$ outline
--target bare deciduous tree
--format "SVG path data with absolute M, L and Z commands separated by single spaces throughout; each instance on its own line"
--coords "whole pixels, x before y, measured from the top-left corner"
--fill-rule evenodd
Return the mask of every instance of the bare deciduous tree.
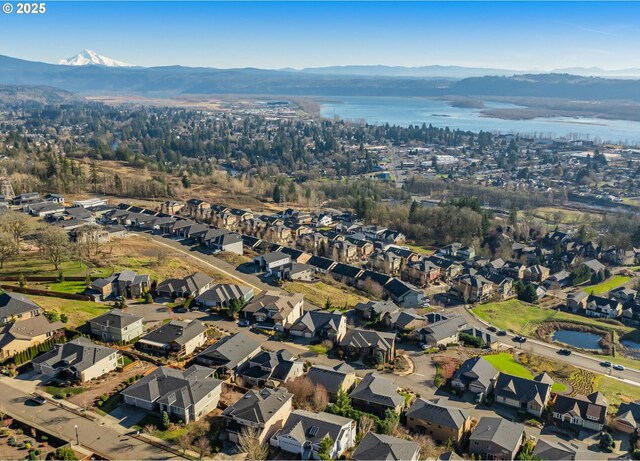
M 34 227 L 33 223 L 27 215 L 14 211 L 9 210 L 2 213 L 0 217 L 0 226 L 4 231 L 8 233 L 13 237 L 15 244 L 19 252 L 19 246 L 21 241 Z
M 181 449 L 183 450 L 183 454 L 185 454 L 187 450 L 191 448 L 192 444 L 192 439 L 190 435 L 188 434 L 183 434 L 178 440 L 178 444 Z
M 367 433 L 375 430 L 376 424 L 373 418 L 365 414 L 363 414 L 360 419 L 358 423 L 358 437 L 363 438 Z
M 419 458 L 421 460 L 433 459 L 437 453 L 437 448 L 432 438 L 426 435 L 423 434 L 414 436 L 413 440 L 420 446 Z
M 49 226 L 41 232 L 38 239 L 40 250 L 51 263 L 54 264 L 55 270 L 58 270 L 61 263 L 69 257 L 71 249 L 69 238 L 66 232 L 60 228 Z
M 242 452 L 246 453 L 246 459 L 253 461 L 259 461 L 266 460 L 269 454 L 269 448 L 268 444 L 264 443 L 260 440 L 258 429 L 251 427 L 244 427 L 238 437 L 238 446 Z
M 211 447 L 208 438 L 204 436 L 200 436 L 195 440 L 194 444 L 199 455 L 201 460 L 207 456 L 211 453 Z
M 5 232 L 0 232 L 0 268 L 3 268 L 5 262 L 9 260 L 13 256 L 16 254 L 18 249 L 16 245 L 13 237 L 9 233 Z
M 290 393 L 293 394 L 293 404 L 296 408 L 305 410 L 318 412 L 324 410 L 328 404 L 329 400 L 328 392 L 324 386 L 320 385 L 315 385 L 311 380 L 303 376 L 301 376 L 285 382 L 285 386 Z

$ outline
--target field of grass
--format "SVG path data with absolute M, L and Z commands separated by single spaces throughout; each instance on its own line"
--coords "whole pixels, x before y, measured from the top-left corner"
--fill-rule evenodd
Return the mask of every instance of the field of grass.
M 328 352 L 328 348 L 320 344 L 318 345 L 309 345 L 308 347 L 309 351 L 315 353 L 319 355 L 327 355 Z
M 511 375 L 529 379 L 533 378 L 532 373 L 514 359 L 513 355 L 509 353 L 499 353 L 501 354 L 489 355 L 484 356 L 485 359 L 494 366 L 497 370 Z
M 600 295 L 608 292 L 623 285 L 629 281 L 633 277 L 620 275 L 616 275 L 601 283 L 594 285 L 587 286 L 583 287 L 583 290 L 588 293 L 592 292 L 596 295 Z
M 628 384 L 615 379 L 603 376 L 599 380 L 597 384 L 597 390 L 601 391 L 605 396 L 610 404 L 609 411 L 610 413 L 615 412 L 621 403 L 632 402 L 640 399 L 640 387 Z M 613 410 L 612 407 L 616 407 Z
M 246 263 L 252 261 L 252 259 L 244 255 L 239 255 L 234 253 L 228 252 L 220 252 L 214 256 L 236 267 Z
M 331 301 L 333 307 L 337 308 L 352 307 L 361 302 L 366 302 L 369 300 L 363 296 L 356 293 L 351 289 L 345 286 L 333 285 L 326 282 L 309 283 L 295 282 L 285 282 L 282 286 L 283 289 L 291 293 L 300 293 L 304 295 L 305 300 L 321 308 L 325 306 L 327 299 Z
M 57 398 L 66 398 L 67 396 L 81 394 L 85 389 L 81 387 L 68 387 L 66 388 L 54 386 L 46 386 L 44 390 L 47 393 Z
M 54 265 L 44 258 L 37 252 L 22 252 L 17 256 L 5 262 L 4 266 L 0 271 L 0 277 L 17 277 L 22 273 L 26 278 L 35 276 L 42 277 L 57 277 L 59 272 L 55 270 Z M 87 265 L 77 260 L 72 261 L 65 261 L 59 266 L 65 276 L 85 276 L 89 271 L 93 276 L 95 271 L 88 269 Z
M 426 245 L 420 245 L 416 243 L 405 243 L 401 246 L 405 246 L 407 247 L 416 253 L 426 255 L 432 255 L 435 251 L 435 249 Z
M 66 281 L 62 282 L 59 282 L 42 285 L 44 289 L 60 293 L 75 294 L 82 294 L 85 290 L 85 282 L 81 281 Z M 36 284 L 30 286 L 34 288 L 39 288 Z
M 499 328 L 519 333 L 530 337 L 540 324 L 547 321 L 563 321 L 592 326 L 608 330 L 614 330 L 621 336 L 633 331 L 633 328 L 618 324 L 611 323 L 556 310 L 542 308 L 514 300 L 483 304 L 474 308 L 473 312 L 480 318 Z
M 66 326 L 72 328 L 80 326 L 88 320 L 102 314 L 111 308 L 109 306 L 89 301 L 71 300 L 53 297 L 37 296 L 27 295 L 45 310 L 55 310 L 62 314 L 66 314 L 69 320 Z

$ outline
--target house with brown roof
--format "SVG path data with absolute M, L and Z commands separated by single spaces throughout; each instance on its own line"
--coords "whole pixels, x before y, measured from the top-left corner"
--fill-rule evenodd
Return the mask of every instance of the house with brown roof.
M 244 318 L 251 319 L 259 323 L 272 326 L 279 331 L 283 331 L 291 327 L 303 314 L 304 295 L 296 293 L 282 293 L 277 291 L 267 290 L 261 292 L 256 296 L 243 308 L 242 313 Z
M 595 392 L 587 396 L 581 395 L 571 396 L 559 395 L 557 398 L 552 410 L 553 418 L 561 422 L 591 430 L 601 431 L 606 422 L 606 417 L 608 406 L 608 401 L 601 392 Z
M 64 336 L 64 325 L 60 322 L 49 322 L 47 318 L 43 315 L 39 315 L 19 322 L 11 322 L 6 324 L 0 328 L 0 360 L 4 360 L 9 358 L 32 347 Z

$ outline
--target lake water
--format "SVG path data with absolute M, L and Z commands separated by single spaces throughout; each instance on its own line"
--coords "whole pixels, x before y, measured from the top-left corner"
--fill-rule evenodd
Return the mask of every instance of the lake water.
M 640 343 L 634 341 L 628 340 L 621 340 L 620 343 L 628 349 L 627 351 L 629 355 L 633 356 L 635 358 L 640 358 Z
M 483 117 L 480 109 L 452 107 L 447 101 L 429 98 L 387 97 L 336 97 L 335 100 L 321 102 L 321 116 L 329 118 L 338 117 L 342 119 L 356 121 L 363 120 L 370 124 L 388 124 L 401 126 L 431 124 L 437 127 L 449 127 L 476 132 L 481 131 L 495 131 L 503 133 L 519 133 L 527 135 L 538 135 L 548 137 L 567 137 L 573 139 L 598 140 L 613 142 L 623 142 L 627 144 L 640 144 L 640 122 L 633 121 L 559 117 L 528 120 L 505 120 L 494 118 Z M 516 108 L 516 105 L 487 101 L 484 108 Z
M 599 350 L 600 348 L 599 342 L 602 338 L 600 335 L 585 332 L 566 330 L 557 330 L 552 337 L 553 340 L 579 348 L 584 349 Z

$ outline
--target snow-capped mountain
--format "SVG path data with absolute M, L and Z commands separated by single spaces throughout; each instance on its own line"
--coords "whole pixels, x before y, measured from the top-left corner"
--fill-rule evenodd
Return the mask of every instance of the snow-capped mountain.
M 73 57 L 59 61 L 59 65 L 80 66 L 86 66 L 91 65 L 111 67 L 134 67 L 130 64 L 119 61 L 103 56 L 102 56 L 91 50 L 85 49 Z

